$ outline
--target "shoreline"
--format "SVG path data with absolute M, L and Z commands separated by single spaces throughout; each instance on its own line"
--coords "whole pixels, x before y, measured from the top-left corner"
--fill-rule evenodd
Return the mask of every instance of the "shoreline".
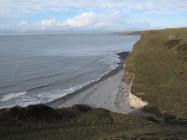
M 84 87 L 80 88 L 80 89 L 65 96 L 52 101 L 45 103 L 49 106 L 55 108 L 69 107 L 76 104 L 83 104 L 87 105 L 91 107 L 102 108 L 108 109 L 108 110 L 120 113 L 128 113 L 132 109 L 126 103 L 128 103 L 128 95 L 124 95 L 127 100 L 125 103 L 126 105 L 127 106 L 122 106 L 119 104 L 124 104 L 123 102 L 115 101 L 121 99 L 124 91 L 119 91 L 122 90 L 127 90 L 128 92 L 128 88 L 123 86 L 127 86 L 123 81 L 122 83 L 123 75 L 123 69 L 124 63 L 129 53 L 130 52 L 122 52 L 117 54 L 119 56 L 120 62 L 118 66 L 107 74 L 100 78 L 100 79 L 89 84 Z M 103 104 L 102 101 L 94 100 L 94 98 L 100 98 L 96 96 L 101 96 L 99 97 L 104 99 L 108 104 L 106 105 Z M 107 97 L 106 92 L 107 89 L 111 89 L 108 92 L 110 95 Z M 120 108 L 124 108 L 121 110 L 118 108 L 113 106 L 120 106 Z M 113 98 L 111 99 L 106 100 L 106 98 L 110 98 L 111 97 Z M 117 99 L 119 95 L 120 97 L 121 95 L 120 99 Z M 112 99 L 112 103 L 109 104 L 108 101 L 109 103 Z M 104 85 L 106 89 L 103 89 Z M 92 94 L 91 96 L 91 92 L 93 92 Z M 113 104 L 112 106 L 110 105 Z

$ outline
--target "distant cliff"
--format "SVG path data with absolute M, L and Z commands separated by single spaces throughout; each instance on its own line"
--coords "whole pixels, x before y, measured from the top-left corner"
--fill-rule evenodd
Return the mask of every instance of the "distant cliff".
M 127 32 L 117 32 L 113 34 L 124 35 L 141 35 L 145 32 L 143 31 L 131 31 Z

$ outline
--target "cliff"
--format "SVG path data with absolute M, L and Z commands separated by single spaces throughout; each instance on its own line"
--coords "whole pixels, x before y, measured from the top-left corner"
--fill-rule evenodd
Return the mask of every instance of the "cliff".
M 144 32 L 140 40 L 136 43 L 132 52 L 129 56 L 127 60 L 126 66 L 125 68 L 127 72 L 134 74 L 133 83 L 131 89 L 132 94 L 144 101 L 149 103 L 144 110 L 150 112 L 154 112 L 153 108 L 157 110 L 161 114 L 170 114 L 174 115 L 179 118 L 187 118 L 187 108 L 186 110 L 187 103 L 186 99 L 187 99 L 187 41 L 187 28 L 181 28 L 179 29 L 169 29 L 153 31 L 148 31 Z

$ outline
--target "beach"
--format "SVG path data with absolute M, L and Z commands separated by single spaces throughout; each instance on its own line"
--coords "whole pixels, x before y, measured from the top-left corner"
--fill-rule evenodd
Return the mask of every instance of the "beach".
M 128 36 L 121 36 L 113 34 L 100 34 L 84 34 L 62 35 L 43 35 L 21 36 L 1 36 L 0 38 L 2 47 L 0 49 L 0 108 L 7 108 L 15 106 L 20 106 L 25 107 L 32 104 L 39 104 L 53 101 L 65 96 L 70 94 L 81 90 L 91 85 L 96 81 L 110 77 L 116 70 L 120 62 L 119 57 L 117 54 L 121 52 L 130 52 L 134 43 L 140 38 L 136 35 Z
M 121 60 L 121 62 L 119 65 L 119 67 L 112 71 L 108 74 L 103 77 L 98 81 L 89 85 L 86 87 L 68 95 L 51 102 L 47 103 L 50 106 L 54 108 L 59 108 L 70 107 L 76 104 L 80 104 L 89 106 L 95 108 L 103 108 L 109 110 L 113 112 L 126 114 L 131 112 L 132 108 L 129 106 L 128 99 L 129 94 L 128 93 L 128 85 L 122 80 L 124 72 L 123 69 L 123 65 L 125 58 L 127 55 L 127 53 L 121 53 L 119 56 Z

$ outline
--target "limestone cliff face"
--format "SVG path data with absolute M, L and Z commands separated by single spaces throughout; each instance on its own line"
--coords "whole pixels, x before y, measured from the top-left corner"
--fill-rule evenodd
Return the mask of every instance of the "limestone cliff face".
M 128 82 L 129 86 L 128 88 L 129 94 L 129 105 L 134 108 L 137 109 L 143 108 L 143 107 L 148 105 L 148 102 L 144 101 L 140 98 L 136 96 L 131 92 L 131 88 L 133 83 L 134 77 L 135 79 L 135 74 L 133 73 L 125 72 L 125 77 L 129 83 Z M 144 93 L 140 93 L 138 94 L 142 94 Z

